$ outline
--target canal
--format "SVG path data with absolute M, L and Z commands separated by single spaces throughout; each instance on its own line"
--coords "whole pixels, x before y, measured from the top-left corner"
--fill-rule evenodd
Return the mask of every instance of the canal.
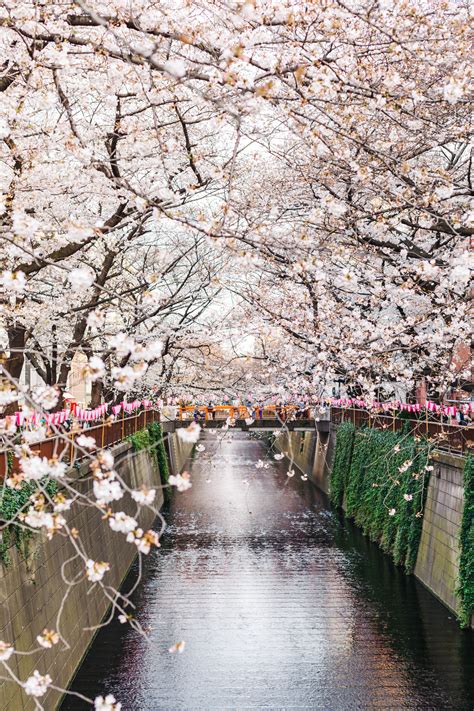
M 310 482 L 302 481 L 298 472 L 289 480 L 285 463 L 274 461 L 265 441 L 233 430 L 220 442 L 220 435 L 207 432 L 201 440 L 207 449 L 197 454 L 190 468 L 193 486 L 188 492 L 175 494 L 167 516 L 169 525 L 162 547 L 148 560 L 143 580 L 134 596 L 137 618 L 150 632 L 149 641 L 116 620 L 98 634 L 71 688 L 93 697 L 111 691 L 122 704 L 122 711 L 194 711 L 234 709 L 474 709 L 474 635 L 459 630 L 453 616 L 413 578 L 404 575 L 356 529 L 331 510 L 325 497 Z M 62 705 L 62 711 L 85 709 L 84 703 L 69 696 Z M 168 649 L 182 639 L 186 644 L 183 654 L 171 654 Z M 268 468 L 255 468 L 258 459 L 266 460 Z M 124 587 L 133 583 L 133 570 Z

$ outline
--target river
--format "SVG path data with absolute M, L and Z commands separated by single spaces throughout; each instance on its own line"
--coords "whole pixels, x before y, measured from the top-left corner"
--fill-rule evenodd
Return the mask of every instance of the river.
M 219 435 L 207 432 L 201 440 L 206 448 L 191 463 L 192 489 L 175 494 L 167 515 L 169 526 L 161 548 L 148 559 L 143 580 L 134 596 L 137 618 L 150 632 L 149 641 L 116 620 L 98 634 L 71 688 L 91 696 L 111 691 L 122 704 L 122 711 L 213 711 L 259 709 L 474 709 L 474 634 L 460 631 L 452 615 L 412 577 L 406 577 L 377 547 L 331 509 L 325 496 L 298 474 L 288 479 L 286 462 L 275 462 L 264 439 L 232 430 L 221 442 Z M 62 711 L 77 711 L 86 705 L 70 696 L 62 705 Z M 171 645 L 184 639 L 186 645 L 183 654 L 168 652 Z M 255 468 L 259 459 L 266 460 L 269 468 Z M 136 572 L 132 570 L 124 589 L 131 585 Z

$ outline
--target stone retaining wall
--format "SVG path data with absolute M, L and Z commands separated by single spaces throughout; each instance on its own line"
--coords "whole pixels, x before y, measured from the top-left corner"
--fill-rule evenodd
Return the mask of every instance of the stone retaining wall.
M 331 428 L 329 432 L 313 431 L 302 431 L 284 432 L 275 439 L 275 448 L 293 460 L 294 465 L 305 474 L 325 493 L 329 494 L 331 468 L 335 444 L 335 429 Z
M 188 442 L 184 442 L 177 434 L 175 431 L 174 422 L 166 422 L 162 425 L 164 434 L 165 444 L 169 460 L 171 473 L 176 474 L 180 473 L 184 468 L 188 459 L 192 453 L 194 445 Z
M 76 553 L 68 538 L 57 535 L 49 542 L 43 534 L 36 533 L 32 538 L 28 557 L 24 561 L 15 547 L 11 551 L 12 562 L 8 568 L 0 564 L 0 639 L 14 643 L 17 650 L 27 651 L 37 647 L 36 637 L 45 627 L 60 631 L 71 647 L 65 651 L 62 643 L 29 656 L 12 656 L 9 660 L 16 676 L 24 682 L 35 668 L 51 676 L 55 685 L 66 688 L 94 637 L 94 631 L 90 629 L 101 622 L 109 607 L 109 601 L 98 586 L 88 595 L 92 585 L 84 581 L 70 587 L 69 595 L 64 598 L 67 587 L 60 573 L 63 564 L 65 577 L 70 580 L 83 572 L 84 565 L 81 559 L 68 561 Z M 126 542 L 122 534 L 114 533 L 103 521 L 101 511 L 88 507 L 74 506 L 67 522 L 78 529 L 86 554 L 96 561 L 107 560 L 111 568 L 103 580 L 118 589 L 124 579 L 136 555 L 135 545 Z M 131 455 L 130 445 L 125 444 L 113 449 L 119 473 L 131 487 L 160 486 L 160 476 L 152 457 L 144 451 Z M 29 710 L 35 708 L 33 699 L 25 695 L 17 684 L 4 682 L 0 686 L 0 710 L 11 711 Z M 59 701 L 58 692 L 50 692 L 40 700 L 46 710 L 54 709 Z M 140 525 L 146 529 L 152 526 L 156 515 L 151 510 L 143 510 L 139 518 Z M 128 496 L 119 502 L 120 509 L 132 515 L 136 514 L 136 505 Z M 77 486 L 85 493 L 92 486 L 88 480 Z M 57 617 L 62 603 L 63 607 L 59 627 Z M 163 501 L 160 497 L 156 504 L 159 509 Z
M 460 554 L 459 539 L 464 502 L 463 475 L 463 458 L 439 453 L 433 462 L 434 468 L 430 479 L 425 508 L 422 533 L 414 575 L 451 610 L 458 612 L 458 602 L 455 592 L 459 571 L 459 558 Z

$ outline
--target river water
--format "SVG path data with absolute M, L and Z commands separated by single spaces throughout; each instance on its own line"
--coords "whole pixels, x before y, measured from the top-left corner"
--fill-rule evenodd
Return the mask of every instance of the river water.
M 71 688 L 91 696 L 111 691 L 122 704 L 123 711 L 223 711 L 229 709 L 474 709 L 474 635 L 459 630 L 452 615 L 413 578 L 405 575 L 355 528 L 330 509 L 326 497 L 297 474 L 289 480 L 284 462 L 275 462 L 264 441 L 245 433 L 231 431 L 222 442 L 217 434 L 207 433 L 201 439 L 207 450 L 196 455 L 190 467 L 193 488 L 174 497 L 167 517 L 170 524 L 161 549 L 149 558 L 143 580 L 134 597 L 137 619 L 151 631 L 149 643 L 126 625 L 114 622 L 98 634 Z M 70 697 L 62 705 L 62 711 L 84 710 L 85 704 Z M 169 647 L 180 640 L 187 642 L 183 654 L 170 654 Z M 269 468 L 254 467 L 259 458 L 269 462 Z M 124 588 L 133 584 L 133 570 Z

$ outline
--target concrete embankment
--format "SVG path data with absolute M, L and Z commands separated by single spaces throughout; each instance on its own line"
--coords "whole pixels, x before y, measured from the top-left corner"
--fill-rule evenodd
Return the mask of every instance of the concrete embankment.
M 288 432 L 284 430 L 275 440 L 275 447 L 281 452 L 285 453 L 302 472 L 325 493 L 329 495 L 331 470 L 336 440 L 336 430 L 332 426 L 328 432 L 320 432 L 313 430 Z
M 464 503 L 463 473 L 464 457 L 435 452 L 432 459 L 433 470 L 429 482 L 423 518 L 423 525 L 414 574 L 439 600 L 455 613 L 459 612 L 459 599 L 456 594 L 459 576 L 460 545 L 459 540 Z M 326 494 L 330 494 L 331 473 L 336 443 L 336 428 L 331 425 L 329 433 L 312 431 L 300 432 L 286 432 L 275 439 L 275 447 L 288 455 L 299 469 L 303 472 Z
M 430 479 L 425 506 L 422 532 L 415 570 L 415 576 L 450 609 L 457 613 L 459 609 L 459 600 L 455 593 L 459 574 L 460 547 L 459 542 L 464 503 L 463 471 L 464 461 L 462 457 L 437 452 L 432 462 L 434 468 Z
M 31 655 L 15 655 L 8 660 L 17 678 L 24 682 L 36 668 L 42 673 L 49 673 L 55 685 L 66 689 L 95 635 L 95 627 L 100 624 L 110 607 L 110 601 L 99 586 L 93 587 L 83 579 L 77 584 L 68 586 L 67 582 L 83 578 L 84 561 L 77 557 L 70 539 L 56 534 L 50 542 L 43 534 L 35 533 L 29 541 L 29 550 L 25 557 L 13 546 L 9 552 L 11 560 L 9 566 L 0 565 L 0 639 L 13 644 L 18 651 L 25 652 L 38 648 L 36 637 L 46 628 L 58 631 L 67 643 L 67 647 L 61 642 L 50 649 L 43 649 Z M 95 561 L 108 561 L 110 570 L 103 579 L 107 585 L 119 588 L 136 556 L 136 547 L 126 542 L 123 535 L 112 531 L 102 519 L 103 514 L 99 509 L 74 504 L 68 517 L 68 526 L 77 528 L 84 553 Z M 161 481 L 155 458 L 147 451 L 132 452 L 130 443 L 124 443 L 112 449 L 118 473 L 129 486 L 136 488 L 143 486 L 160 487 Z M 172 423 L 164 423 L 165 441 L 171 472 L 176 473 L 182 469 L 193 445 L 178 442 Z M 3 682 L 0 686 L 0 708 L 11 711 L 35 709 L 33 698 L 26 696 L 16 683 Z M 90 492 L 91 484 L 86 467 L 78 472 L 77 490 L 85 494 Z M 153 511 L 143 508 L 138 518 L 139 525 L 145 530 L 153 526 L 155 515 Z M 135 516 L 137 505 L 126 495 L 115 508 Z M 45 709 L 55 709 L 61 695 L 51 690 L 41 701 Z M 159 509 L 163 502 L 162 490 L 155 505 Z

